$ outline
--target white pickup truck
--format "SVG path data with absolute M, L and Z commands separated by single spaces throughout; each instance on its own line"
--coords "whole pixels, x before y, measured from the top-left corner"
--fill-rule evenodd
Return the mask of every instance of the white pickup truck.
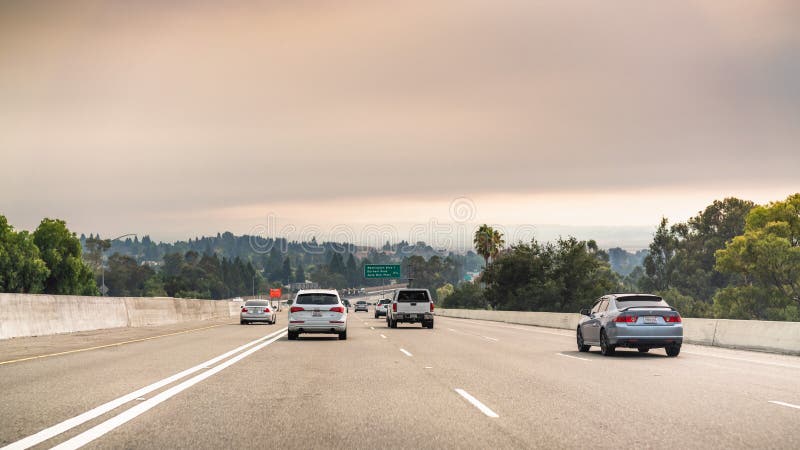
M 387 307 L 387 326 L 391 328 L 397 328 L 397 323 L 421 323 L 423 327 L 431 329 L 434 327 L 434 305 L 429 292 L 427 289 L 398 289 L 395 292 L 391 302 Z

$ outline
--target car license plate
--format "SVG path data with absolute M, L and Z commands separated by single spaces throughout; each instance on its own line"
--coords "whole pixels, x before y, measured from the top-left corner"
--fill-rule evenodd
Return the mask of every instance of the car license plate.
M 408 314 L 408 318 L 412 319 L 416 319 L 417 317 L 417 315 L 415 314 Z
M 649 324 L 656 324 L 657 322 L 657 317 L 655 316 L 645 316 L 644 319 L 644 323 Z
M 320 311 L 316 310 L 312 312 L 312 317 L 321 317 L 322 315 Z

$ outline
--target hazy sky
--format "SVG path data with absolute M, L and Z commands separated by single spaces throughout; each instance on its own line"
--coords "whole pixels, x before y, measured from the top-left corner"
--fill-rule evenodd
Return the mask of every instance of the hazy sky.
M 32 229 L 45 216 L 65 218 L 74 231 L 107 235 L 135 232 L 166 240 L 219 232 L 248 233 L 274 213 L 282 225 L 330 229 L 335 225 L 396 224 L 403 239 L 413 223 L 449 222 L 454 199 L 469 198 L 469 222 L 653 228 L 662 215 L 682 221 L 717 198 L 734 195 L 764 203 L 800 190 L 800 4 L 797 0 L 621 1 L 331 1 L 215 2 L 2 1 L 0 8 L 0 210 L 17 228 Z

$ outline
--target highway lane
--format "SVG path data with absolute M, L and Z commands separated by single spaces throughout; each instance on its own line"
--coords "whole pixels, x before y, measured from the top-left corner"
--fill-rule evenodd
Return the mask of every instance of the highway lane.
M 574 336 L 570 331 L 438 317 L 434 331 L 410 325 L 391 330 L 369 313 L 350 313 L 348 341 L 315 336 L 290 342 L 284 337 L 180 392 L 88 444 L 88 448 L 220 448 L 243 448 L 269 445 L 281 448 L 494 448 L 593 447 L 800 448 L 800 410 L 791 407 L 800 403 L 800 358 L 690 346 L 677 358 L 666 358 L 661 350 L 645 354 L 623 351 L 613 358 L 575 352 Z M 0 406 L 0 442 L 8 443 L 279 329 L 282 321 L 276 327 L 230 325 L 116 347 L 0 366 L 0 387 L 5 395 Z M 43 449 L 77 436 L 131 408 L 134 401 L 42 444 Z M 144 397 L 148 400 L 181 382 L 177 381 Z M 472 404 L 457 389 L 479 403 Z

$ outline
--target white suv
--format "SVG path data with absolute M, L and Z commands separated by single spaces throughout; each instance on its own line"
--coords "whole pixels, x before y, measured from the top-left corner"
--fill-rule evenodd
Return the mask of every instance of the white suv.
M 378 318 L 381 316 L 387 316 L 387 308 L 391 301 L 390 299 L 383 299 L 378 302 L 376 302 L 375 307 L 374 314 L 374 318 Z
M 340 340 L 345 340 L 347 336 L 347 311 L 336 290 L 302 290 L 298 292 L 289 310 L 288 321 L 288 340 L 295 340 L 300 333 L 317 333 L 338 334 Z

